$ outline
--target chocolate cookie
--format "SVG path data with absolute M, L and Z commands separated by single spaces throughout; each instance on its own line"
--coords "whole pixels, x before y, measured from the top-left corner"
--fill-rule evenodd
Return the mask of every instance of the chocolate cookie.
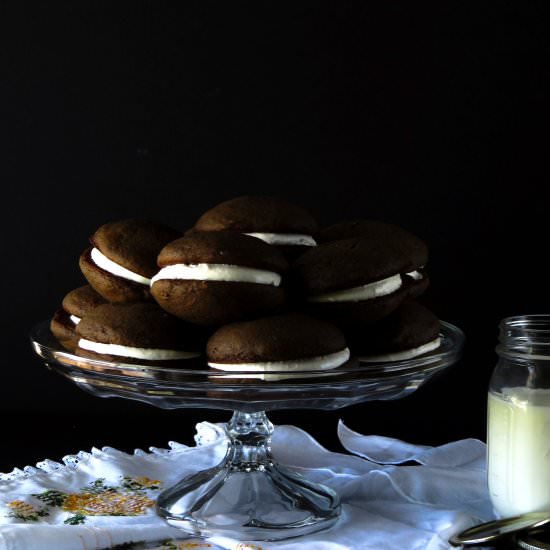
M 170 315 L 153 303 L 144 302 L 127 304 L 106 304 L 98 306 L 89 312 L 77 326 L 76 331 L 79 338 L 76 354 L 83 357 L 100 360 L 121 363 L 188 367 L 190 362 L 200 357 L 206 340 L 205 333 L 196 327 L 183 322 Z
M 92 287 L 109 302 L 122 303 L 150 300 L 150 280 L 157 270 L 156 260 L 159 252 L 167 243 L 181 237 L 181 232 L 149 220 L 127 219 L 104 224 L 91 236 L 90 240 L 93 246 L 84 251 L 79 262 L 82 272 Z
M 245 322 L 233 323 L 220 328 L 211 336 L 207 344 L 207 358 L 210 368 L 228 374 L 221 377 L 214 377 L 217 381 L 225 379 L 234 382 L 253 380 L 277 381 L 297 377 L 297 373 L 304 371 L 303 377 L 319 376 L 348 363 L 351 356 L 343 334 L 336 326 L 302 314 L 283 314 Z M 231 371 L 245 371 L 250 374 L 231 375 Z M 289 372 L 287 376 L 280 372 Z
M 303 254 L 292 266 L 292 277 L 295 285 L 305 293 L 309 311 L 343 325 L 347 325 L 359 322 L 371 322 L 383 318 L 397 308 L 409 295 L 412 282 L 406 274 L 412 272 L 426 260 L 422 250 L 411 249 L 408 245 L 394 240 L 387 241 L 353 238 L 325 243 Z
M 84 315 L 92 309 L 106 302 L 92 287 L 86 285 L 69 292 L 62 301 L 62 308 L 56 311 L 53 318 L 50 323 L 50 329 L 53 334 L 61 344 L 65 348 L 73 353 L 77 345 L 78 339 L 75 329 Z
M 278 247 L 286 254 L 295 257 L 308 248 L 316 245 L 315 236 L 318 230 L 317 223 L 310 214 L 303 209 L 278 197 L 258 196 L 242 196 L 221 203 L 204 213 L 195 224 L 194 231 L 236 231 L 253 236 Z
M 233 232 L 206 232 L 191 234 L 170 243 L 159 253 L 158 264 L 161 269 L 152 279 L 151 293 L 160 306 L 170 313 L 184 320 L 203 325 L 218 325 L 277 311 L 285 303 L 285 294 L 281 286 L 282 275 L 287 269 L 288 265 L 281 252 L 259 239 Z
M 386 318 L 376 323 L 364 326 L 357 325 L 351 329 L 346 331 L 346 337 L 353 354 L 357 356 L 361 362 L 390 362 L 411 359 L 433 351 L 440 347 L 440 322 L 436 315 L 419 303 L 411 301 L 407 301 Z
M 318 235 L 318 242 L 323 243 L 352 238 L 361 238 L 384 243 L 395 243 L 406 251 L 413 260 L 414 269 L 402 275 L 408 279 L 411 298 L 422 294 L 429 285 L 429 279 L 425 269 L 428 259 L 428 248 L 422 240 L 408 231 L 396 225 L 384 222 L 371 220 L 355 220 L 335 224 L 321 230 Z

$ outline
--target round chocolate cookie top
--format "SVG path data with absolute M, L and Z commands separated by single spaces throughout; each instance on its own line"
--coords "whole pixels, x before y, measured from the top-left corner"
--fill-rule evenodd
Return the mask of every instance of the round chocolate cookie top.
M 182 233 L 176 230 L 153 221 L 142 219 L 126 219 L 103 224 L 90 238 L 91 244 L 109 259 L 123 267 L 146 278 L 150 278 L 157 272 L 156 258 L 162 248 L 169 242 L 181 237 Z
M 96 307 L 106 303 L 106 300 L 101 297 L 92 287 L 86 285 L 73 290 L 66 295 L 62 302 L 62 308 L 56 311 L 50 323 L 50 330 L 60 343 L 69 351 L 74 352 L 78 342 L 78 336 L 75 329 L 83 316 Z
M 89 312 L 76 327 L 76 331 L 80 338 L 104 344 L 114 344 L 131 347 L 191 351 L 201 350 L 205 341 L 204 332 L 192 325 L 185 323 L 163 311 L 157 304 L 144 302 L 127 304 L 106 304 L 98 306 Z
M 280 251 L 259 239 L 238 233 L 228 232 L 205 232 L 203 233 L 191 233 L 170 243 L 163 248 L 158 257 L 158 266 L 162 268 L 173 264 L 225 264 L 264 269 L 280 273 L 288 269 L 288 264 Z
M 356 326 L 345 333 L 355 354 L 376 354 L 396 352 L 417 348 L 438 338 L 440 329 L 440 321 L 436 315 L 420 303 L 413 301 L 407 301 L 387 317 L 374 324 L 362 326 Z
M 68 293 L 64 298 L 62 302 L 63 309 L 70 314 L 75 316 L 81 318 L 90 310 L 98 306 L 106 303 L 106 300 L 102 297 L 89 285 L 84 285 Z
M 326 292 L 352 288 L 378 281 L 395 275 L 408 273 L 418 268 L 418 259 L 411 254 L 409 247 L 393 240 L 389 242 L 359 238 L 353 238 L 325 243 L 307 251 L 295 261 L 292 267 L 292 275 L 295 284 L 309 295 L 314 295 Z
M 207 344 L 207 356 L 209 361 L 216 363 L 226 363 L 231 364 L 293 360 L 327 355 L 341 351 L 346 348 L 346 342 L 342 333 L 336 326 L 302 314 L 292 313 L 263 318 L 252 321 L 234 323 L 223 326 L 212 335 Z
M 265 232 L 299 234 L 314 235 L 318 230 L 318 224 L 307 211 L 279 197 L 265 196 L 242 196 L 221 203 L 204 213 L 195 224 L 194 229 L 198 231 L 220 231 L 229 230 L 247 233 L 254 232 Z
M 380 241 L 384 243 L 394 242 L 407 251 L 411 257 L 418 266 L 423 266 L 427 263 L 428 257 L 428 250 L 426 244 L 418 237 L 406 230 L 396 225 L 384 222 L 371 220 L 355 220 L 335 224 L 321 230 L 318 235 L 318 242 L 322 243 L 353 238 L 362 238 L 374 241 Z

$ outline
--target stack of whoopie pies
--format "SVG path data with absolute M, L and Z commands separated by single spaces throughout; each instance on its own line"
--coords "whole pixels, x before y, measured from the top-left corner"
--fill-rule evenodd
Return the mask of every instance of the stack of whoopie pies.
M 430 284 L 425 269 L 428 258 L 427 246 L 417 237 L 396 225 L 375 221 L 345 222 L 321 229 L 308 212 L 277 197 L 245 196 L 223 202 L 203 214 L 191 229 L 184 233 L 150 220 L 128 219 L 104 224 L 90 238 L 91 246 L 83 252 L 78 265 L 89 284 L 69 292 L 51 321 L 51 330 L 64 348 L 78 355 L 101 360 L 199 369 L 207 361 L 212 372 L 221 373 L 228 381 L 283 380 L 300 371 L 303 377 L 319 376 L 357 360 L 361 362 L 380 362 L 410 359 L 440 347 L 438 318 L 416 300 Z

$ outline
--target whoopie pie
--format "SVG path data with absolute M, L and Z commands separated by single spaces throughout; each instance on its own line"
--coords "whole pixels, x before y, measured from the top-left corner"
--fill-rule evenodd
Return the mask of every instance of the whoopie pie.
M 247 195 L 235 198 L 221 203 L 204 213 L 195 224 L 193 231 L 234 231 L 250 235 L 278 247 L 287 255 L 295 257 L 308 248 L 316 245 L 315 236 L 319 228 L 314 218 L 304 209 L 279 197 Z
M 318 234 L 318 242 L 323 243 L 352 238 L 361 238 L 388 244 L 393 243 L 405 250 L 408 256 L 413 262 L 411 271 L 402 275 L 408 279 L 409 296 L 414 297 L 420 296 L 429 286 L 429 279 L 425 269 L 428 259 L 428 249 L 426 244 L 417 236 L 397 225 L 385 222 L 372 220 L 352 220 L 338 223 L 322 229 Z
M 150 300 L 150 286 L 151 278 L 157 271 L 156 259 L 160 251 L 167 243 L 181 237 L 181 232 L 153 221 L 140 219 L 126 219 L 104 224 L 90 237 L 92 246 L 84 251 L 80 258 L 79 264 L 82 272 L 91 286 L 109 302 L 122 303 Z
M 96 307 L 83 317 L 76 329 L 79 338 L 76 354 L 83 357 L 111 362 L 149 364 L 167 366 L 181 365 L 186 366 L 190 360 L 195 360 L 201 356 L 206 340 L 206 335 L 200 328 L 183 322 L 164 311 L 156 304 L 152 302 L 122 304 L 106 304 Z
M 406 243 L 358 238 L 353 238 L 325 243 L 305 252 L 292 266 L 292 273 L 294 284 L 305 296 L 308 311 L 343 325 L 375 321 L 384 317 L 393 311 L 409 296 L 413 282 L 407 275 L 417 269 L 426 259 L 423 251 L 412 248 Z
M 73 290 L 66 295 L 62 302 L 62 307 L 56 311 L 50 323 L 50 330 L 64 348 L 72 352 L 76 349 L 78 338 L 75 330 L 84 315 L 92 309 L 107 302 L 92 287 L 86 285 Z
M 400 307 L 387 317 L 376 323 L 365 326 L 357 325 L 345 332 L 352 353 L 357 356 L 360 362 L 391 362 L 415 358 L 438 349 L 441 345 L 440 332 L 440 322 L 437 316 L 423 305 L 414 301 L 406 301 Z
M 232 232 L 206 232 L 189 234 L 170 243 L 161 250 L 158 259 L 159 272 L 152 278 L 151 293 L 160 306 L 170 313 L 186 321 L 203 325 L 217 325 L 278 311 L 285 302 L 285 292 L 281 286 L 282 276 L 289 266 L 279 250 L 254 237 Z
M 209 367 L 215 371 L 224 373 L 223 379 L 240 382 L 252 379 L 258 380 L 275 381 L 295 377 L 302 372 L 304 377 L 317 376 L 347 364 L 351 357 L 343 333 L 334 325 L 303 314 L 288 313 L 249 321 L 228 324 L 218 329 L 209 339 L 207 345 L 207 359 Z M 247 373 L 238 375 L 234 372 Z

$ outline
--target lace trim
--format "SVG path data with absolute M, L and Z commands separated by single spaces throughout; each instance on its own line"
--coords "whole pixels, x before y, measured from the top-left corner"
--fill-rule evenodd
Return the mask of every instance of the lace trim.
M 26 465 L 23 469 L 17 468 L 8 473 L 0 473 L 0 482 L 8 482 L 18 480 L 27 479 L 33 476 L 46 473 L 47 474 L 64 469 L 74 469 L 78 467 L 79 463 L 96 455 L 103 453 L 114 454 L 121 453 L 129 456 L 129 454 L 112 447 L 107 446 L 100 449 L 92 448 L 90 452 L 80 451 L 75 454 L 66 455 L 58 462 L 48 459 L 38 462 L 35 467 Z M 202 422 L 196 425 L 197 433 L 195 439 L 197 446 L 202 446 L 214 443 L 225 437 L 225 433 L 223 429 L 223 424 L 216 425 L 206 422 Z M 134 449 L 133 456 L 164 456 L 172 453 L 176 453 L 189 448 L 189 446 L 173 441 L 168 441 L 168 448 L 149 447 L 149 451 L 145 451 L 141 449 Z

